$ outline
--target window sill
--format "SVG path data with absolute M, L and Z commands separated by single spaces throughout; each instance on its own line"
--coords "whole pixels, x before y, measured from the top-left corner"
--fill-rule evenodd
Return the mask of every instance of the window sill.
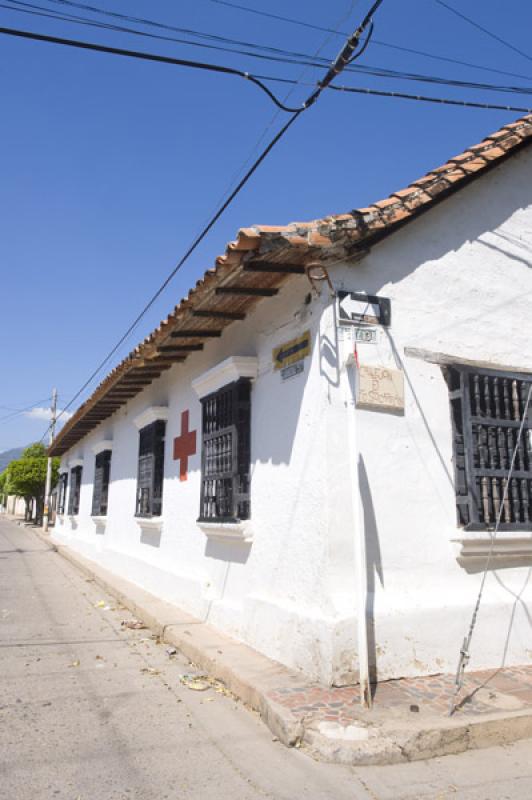
M 135 517 L 136 522 L 140 528 L 149 531 L 161 531 L 163 523 L 163 518 L 159 516 L 153 517 Z
M 91 515 L 92 520 L 97 524 L 106 524 L 107 519 L 107 515 Z
M 461 535 L 453 540 L 461 545 L 460 558 L 486 558 L 491 552 L 494 559 L 501 558 L 530 558 L 532 554 L 532 532 L 520 531 L 499 531 L 492 546 L 492 538 L 489 531 L 464 531 Z
M 220 541 L 250 543 L 253 539 L 250 522 L 249 520 L 237 522 L 209 522 L 198 520 L 197 525 L 209 539 Z

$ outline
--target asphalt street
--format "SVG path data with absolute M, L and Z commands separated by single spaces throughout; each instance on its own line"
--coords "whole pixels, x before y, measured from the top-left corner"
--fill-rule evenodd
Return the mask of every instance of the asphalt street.
M 194 692 L 180 681 L 195 668 L 179 655 L 169 655 L 147 629 L 133 630 L 120 624 L 133 617 L 32 532 L 0 517 L 0 798 L 8 800 L 201 800 L 232 798 L 240 800 L 291 800 L 302 797 L 312 800 L 463 800 L 529 800 L 532 796 L 532 741 L 397 766 L 353 768 L 316 762 L 301 749 L 288 749 L 275 740 L 258 716 L 216 687 Z

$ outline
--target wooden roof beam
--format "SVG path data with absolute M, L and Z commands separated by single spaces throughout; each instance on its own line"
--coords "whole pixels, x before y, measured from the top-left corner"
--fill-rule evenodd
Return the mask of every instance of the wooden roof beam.
M 203 344 L 191 344 L 189 345 L 160 345 L 158 349 L 160 353 L 186 353 L 195 351 L 199 351 L 203 349 Z
M 277 295 L 280 289 L 276 288 L 244 287 L 238 286 L 226 286 L 222 287 L 217 287 L 214 292 L 218 295 L 229 295 L 255 297 L 271 297 Z
M 192 311 L 192 316 L 194 317 L 218 319 L 233 321 L 245 320 L 246 314 L 242 312 L 223 311 L 212 309 L 199 309 Z
M 152 370 L 145 370 L 147 371 L 140 370 L 134 373 L 129 373 L 127 377 L 121 379 L 117 386 L 121 386 L 125 381 L 129 380 L 146 379 L 155 380 L 160 376 L 161 372 L 158 368 L 156 371 Z
M 172 338 L 218 338 L 222 335 L 222 330 L 206 329 L 183 329 L 174 331 L 170 334 Z
M 305 270 L 304 266 L 297 264 L 287 264 L 264 261 L 259 262 L 249 262 L 244 265 L 243 270 L 249 272 L 258 272 L 284 274 L 305 274 Z
M 150 360 L 150 363 L 154 362 L 154 365 L 160 366 L 166 369 L 170 368 L 173 364 L 180 363 L 184 362 L 186 357 L 183 355 L 174 357 L 169 353 L 165 355 L 163 354 L 158 355 L 155 359 Z

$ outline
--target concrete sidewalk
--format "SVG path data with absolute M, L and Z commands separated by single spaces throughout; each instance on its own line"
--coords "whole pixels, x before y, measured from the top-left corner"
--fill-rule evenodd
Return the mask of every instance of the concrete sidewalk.
M 532 736 L 532 665 L 468 674 L 453 714 L 448 716 L 453 687 L 453 676 L 445 675 L 380 682 L 374 688 L 374 705 L 370 712 L 360 709 L 358 687 L 325 688 L 254 651 L 249 647 L 220 633 L 208 625 L 99 566 L 65 546 L 53 544 L 53 539 L 34 528 L 36 534 L 145 622 L 163 641 L 174 646 L 209 676 L 220 681 L 245 704 L 257 711 L 276 737 L 288 746 L 302 746 L 319 759 L 352 765 L 389 764 L 423 759 L 506 743 Z

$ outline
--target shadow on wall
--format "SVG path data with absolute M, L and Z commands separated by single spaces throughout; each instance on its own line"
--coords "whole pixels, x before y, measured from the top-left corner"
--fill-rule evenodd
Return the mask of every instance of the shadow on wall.
M 378 678 L 377 647 L 374 603 L 375 605 L 376 577 L 377 577 L 381 587 L 384 588 L 384 579 L 378 530 L 374 506 L 366 468 L 363 457 L 359 458 L 359 489 L 363 511 L 366 554 L 367 587 L 366 606 L 367 630 L 370 680 L 375 685 Z
M 141 528 L 140 542 L 155 548 L 160 548 L 161 538 L 162 532 L 160 528 L 152 530 L 145 528 Z
M 454 479 L 447 463 L 439 447 L 420 402 L 407 368 L 398 350 L 392 335 L 386 327 L 384 330 L 389 342 L 397 368 L 403 372 L 405 380 L 409 388 L 410 393 L 413 399 L 428 436 L 448 481 L 454 492 Z M 449 420 L 450 418 L 450 407 L 449 405 Z
M 207 539 L 204 556 L 227 562 L 245 564 L 249 557 L 251 549 L 251 542 L 241 542 L 219 541 L 211 539 Z

